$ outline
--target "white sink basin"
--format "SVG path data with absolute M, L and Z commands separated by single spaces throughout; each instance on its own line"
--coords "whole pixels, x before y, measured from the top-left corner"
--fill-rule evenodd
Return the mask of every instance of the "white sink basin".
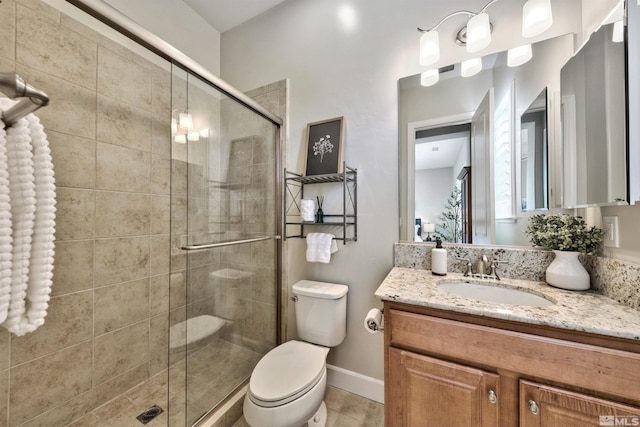
M 458 281 L 442 281 L 437 284 L 442 289 L 453 294 L 467 298 L 498 303 L 525 306 L 547 306 L 554 305 L 554 302 L 525 290 L 515 289 L 488 283 L 480 283 L 463 280 Z

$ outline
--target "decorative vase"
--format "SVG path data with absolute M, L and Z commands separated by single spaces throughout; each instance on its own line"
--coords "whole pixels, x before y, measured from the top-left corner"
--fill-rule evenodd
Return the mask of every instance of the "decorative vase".
M 558 288 L 570 290 L 586 290 L 590 288 L 590 276 L 582 264 L 579 259 L 580 252 L 574 251 L 565 251 L 553 250 L 555 257 L 546 270 L 546 282 L 550 285 Z

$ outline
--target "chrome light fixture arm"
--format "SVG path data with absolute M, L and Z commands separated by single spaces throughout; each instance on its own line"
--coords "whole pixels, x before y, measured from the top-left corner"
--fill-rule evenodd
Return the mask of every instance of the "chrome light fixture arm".
M 499 0 L 492 0 L 481 9 L 481 10 L 477 12 L 473 12 L 466 10 L 462 10 L 453 12 L 443 18 L 433 27 L 429 29 L 423 29 L 419 27 L 416 29 L 420 32 L 423 33 L 431 31 L 436 30 L 446 21 L 451 18 L 455 16 L 463 15 L 467 15 L 468 17 L 472 17 L 485 12 L 487 8 Z

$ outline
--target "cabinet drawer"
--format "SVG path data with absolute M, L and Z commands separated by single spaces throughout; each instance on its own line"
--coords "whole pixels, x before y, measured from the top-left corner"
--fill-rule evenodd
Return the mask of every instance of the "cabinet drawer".
M 390 309 L 386 313 L 386 332 L 391 346 L 409 349 L 424 354 L 444 357 L 483 366 L 494 366 L 500 369 L 535 378 L 540 378 L 602 393 L 640 403 L 640 354 L 505 330 Z

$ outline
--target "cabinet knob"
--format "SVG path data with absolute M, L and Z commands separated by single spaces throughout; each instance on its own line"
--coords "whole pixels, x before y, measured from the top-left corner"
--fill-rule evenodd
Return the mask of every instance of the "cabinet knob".
M 489 390 L 488 395 L 488 400 L 491 402 L 489 403 L 495 404 L 497 401 L 497 396 L 494 390 Z
M 532 414 L 537 415 L 538 415 L 540 411 L 538 406 L 536 402 L 532 400 L 529 400 L 528 403 L 528 407 Z

